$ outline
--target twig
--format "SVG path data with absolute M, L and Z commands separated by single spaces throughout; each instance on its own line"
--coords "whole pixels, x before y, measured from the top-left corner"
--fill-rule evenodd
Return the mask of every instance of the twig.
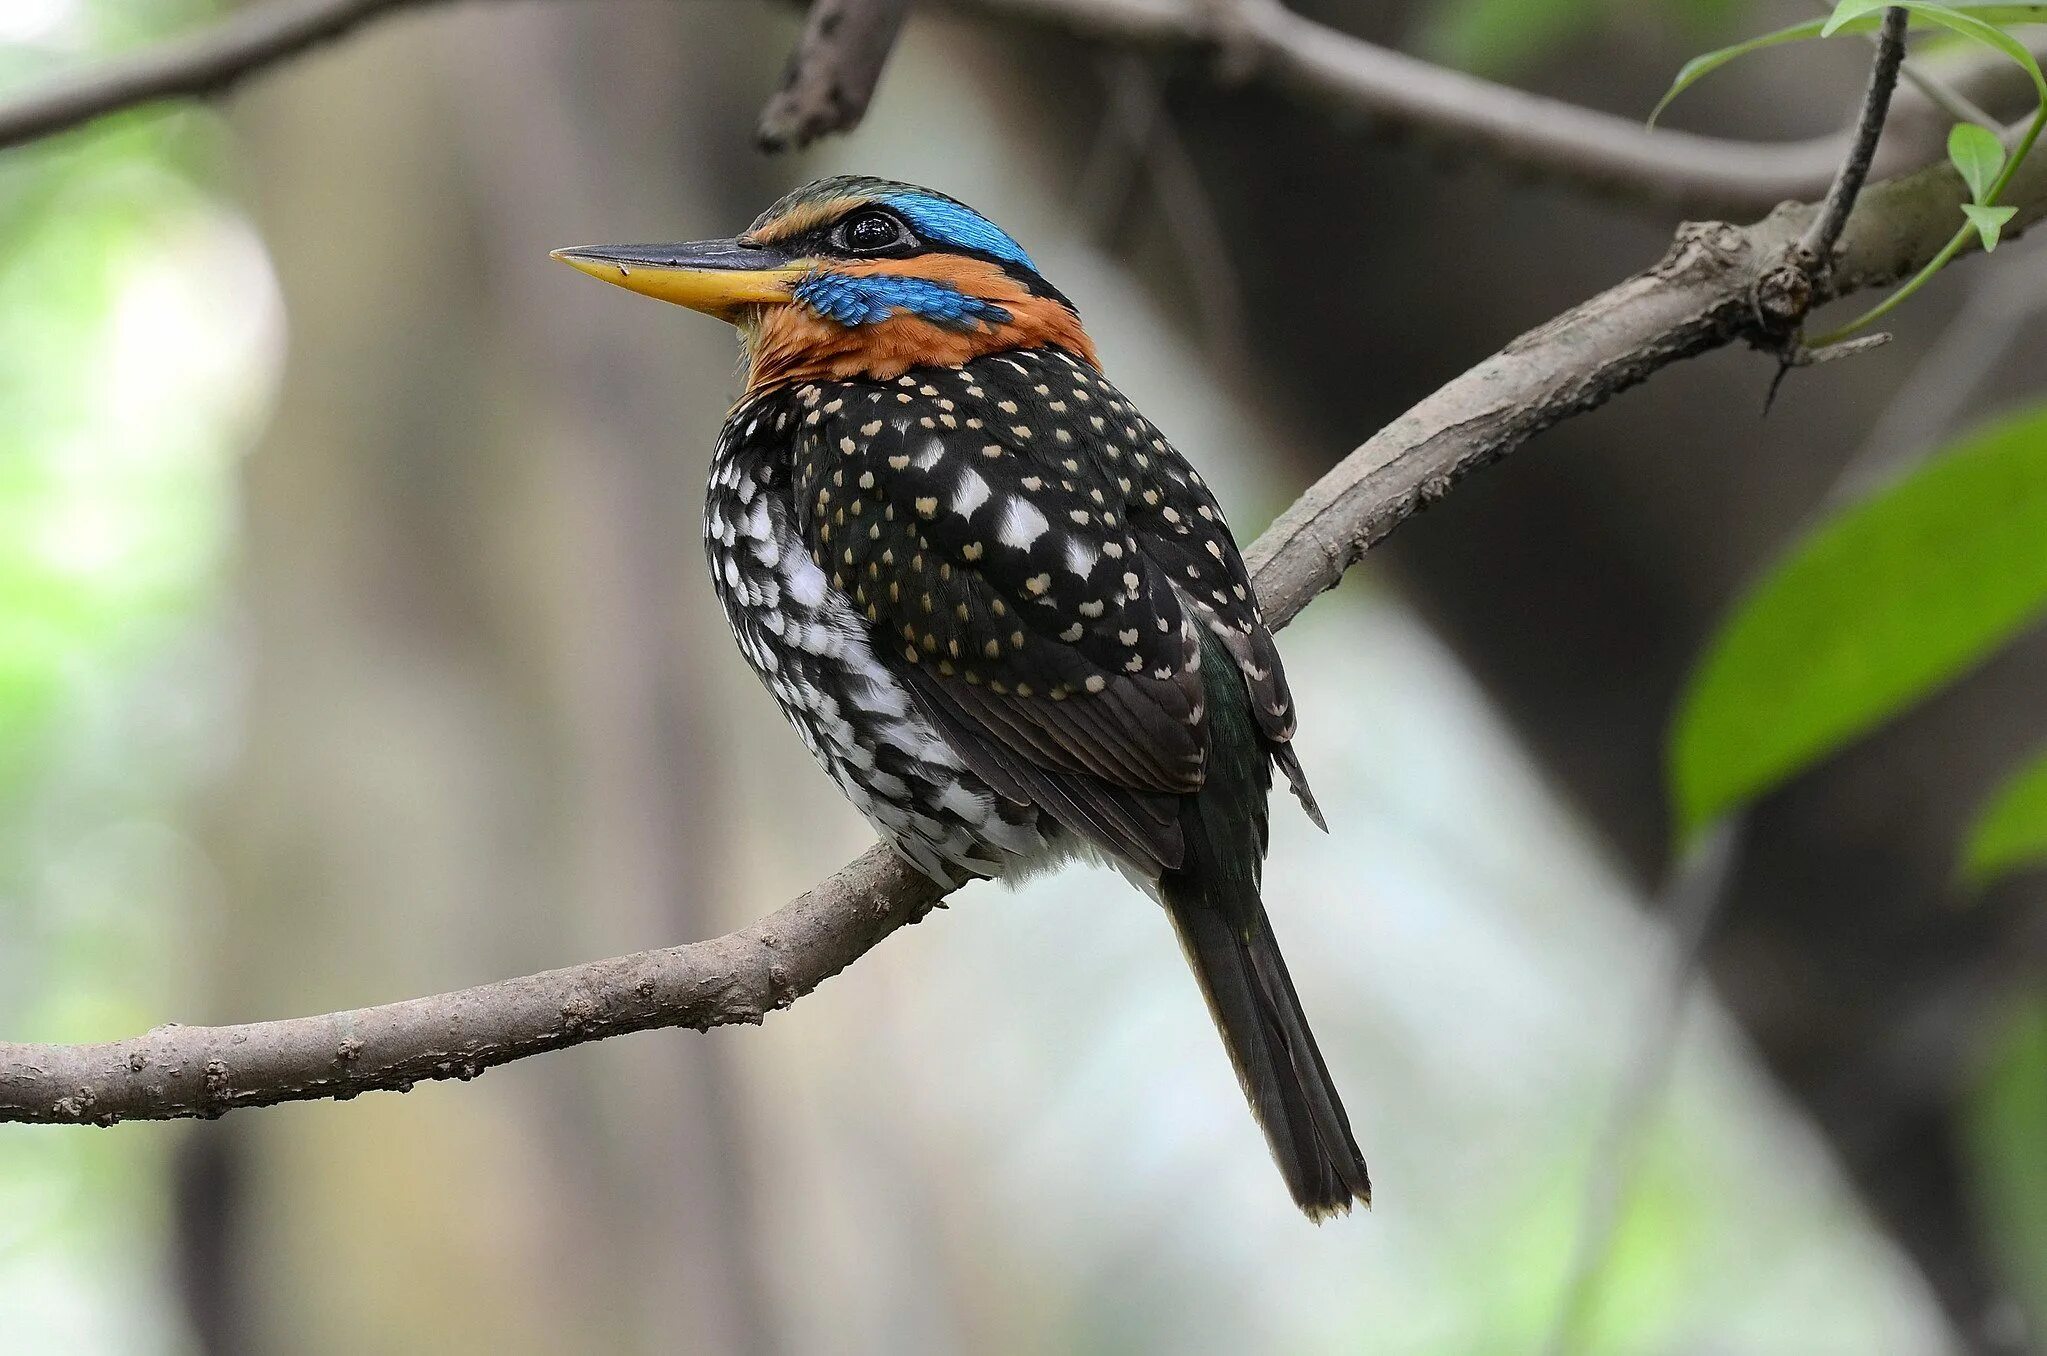
M 1901 65 L 1900 76 L 1927 99 L 1929 103 L 1955 121 L 1976 123 L 1994 131 L 2000 129 L 2002 125 L 1964 92 L 1927 69 L 1923 63 L 1906 58 Z M 1865 35 L 1871 46 L 1880 50 L 1887 39 L 1881 32 L 1872 32 Z M 1830 12 L 1836 7 L 1827 0 L 1816 0 L 1815 8 L 1822 12 Z
M 1669 926 L 1667 961 L 1639 1027 L 1639 1044 L 1627 1062 L 1595 1147 L 1563 1301 L 1546 1350 L 1560 1356 L 1588 1347 L 1586 1327 L 1595 1312 L 1605 1268 L 1622 1207 L 1638 1166 L 1647 1129 L 1662 1100 L 1703 949 L 1728 895 L 1746 828 L 1735 816 L 1718 824 L 1687 858 L 1666 886 L 1656 912 Z
M 345 34 L 368 21 L 398 9 L 443 3 L 435 0 L 282 0 L 241 11 L 206 29 L 53 80 L 39 88 L 0 104 L 0 147 L 14 146 L 75 127 L 109 113 L 170 98 L 216 96 L 247 78 Z
M 421 1079 L 467 1077 L 496 1064 L 633 1030 L 752 1022 L 800 997 L 937 902 L 940 891 L 878 847 L 766 920 L 726 937 L 378 1007 L 233 1027 L 164 1027 L 128 1040 L 84 1046 L 0 1044 L 0 1121 L 79 1123 L 216 1115 L 231 1108 L 408 1087 Z M 1269 622 L 1283 626 L 1405 518 L 1441 498 L 1462 476 L 1505 455 L 1546 427 L 1602 404 L 1665 366 L 1756 333 L 1753 288 L 1805 232 L 1814 210 L 1791 205 L 1750 228 L 1687 225 L 1659 264 L 1516 340 L 1439 390 L 1356 449 L 1305 493 L 1246 552 Z M 1863 209 L 1848 222 L 1826 290 L 1836 293 L 1889 281 L 1921 264 L 1944 244 L 1964 191 L 1953 171 L 1940 167 L 1866 188 Z M 2047 156 L 2021 166 L 2004 199 L 2018 208 L 2012 235 L 2047 214 Z
M 1163 110 L 1163 91 L 1142 57 L 1132 54 L 1121 54 L 1097 63 L 1107 102 L 1075 188 L 1074 213 L 1082 233 L 1104 250 L 1112 244 Z
M 1075 194 L 1082 227 L 1107 248 L 1142 170 L 1163 224 L 1187 269 L 1207 348 L 1219 363 L 1241 372 L 1248 361 L 1241 286 L 1212 201 L 1200 179 L 1198 169 L 1166 107 L 1164 87 L 1141 58 L 1127 54 L 1102 69 L 1109 102 Z
M 757 129 L 757 144 L 768 153 L 801 148 L 826 135 L 846 131 L 857 125 L 866 111 L 884 67 L 908 15 L 909 0 L 814 0 L 777 90 L 764 107 Z
M 1872 165 L 1886 123 L 1904 54 L 1908 12 L 1900 6 L 1886 8 L 1878 36 L 1877 48 L 1852 139 L 1819 212 L 1799 244 L 1818 270 L 1828 269 L 1835 248 Z

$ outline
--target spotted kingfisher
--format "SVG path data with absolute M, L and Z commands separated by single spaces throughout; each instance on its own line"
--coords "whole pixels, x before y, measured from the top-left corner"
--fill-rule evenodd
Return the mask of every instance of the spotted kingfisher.
M 828 775 L 900 855 L 943 887 L 981 876 L 1010 879 L 1073 856 L 1107 861 L 1165 906 L 1293 1200 L 1314 1220 L 1369 1202 L 1369 1174 L 1281 956 L 1260 893 L 1273 768 L 1279 768 L 1313 821 L 1323 822 L 1290 743 L 1296 722 L 1286 677 L 1238 547 L 1204 479 L 1106 378 L 1076 309 L 1009 234 L 955 198 L 900 182 L 838 176 L 790 192 L 736 238 L 680 244 L 564 248 L 554 256 L 603 281 L 730 321 L 743 337 L 747 386 L 720 432 L 710 470 L 703 534 L 713 583 L 741 651 Z

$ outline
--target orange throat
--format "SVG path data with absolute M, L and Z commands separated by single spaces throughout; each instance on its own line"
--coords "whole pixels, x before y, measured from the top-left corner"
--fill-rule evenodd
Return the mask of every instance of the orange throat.
M 984 355 L 1013 349 L 1055 346 L 1098 368 L 1096 351 L 1073 311 L 1054 298 L 1037 296 L 998 268 L 978 260 L 936 257 L 892 262 L 889 271 L 926 277 L 1002 307 L 1010 316 L 1006 322 L 975 321 L 961 327 L 939 323 L 904 310 L 867 324 L 848 326 L 824 317 L 799 302 L 761 307 L 743 325 L 749 359 L 748 396 L 794 383 L 864 377 L 888 381 L 917 366 L 957 367 Z M 852 265 L 843 272 L 880 271 L 873 266 Z

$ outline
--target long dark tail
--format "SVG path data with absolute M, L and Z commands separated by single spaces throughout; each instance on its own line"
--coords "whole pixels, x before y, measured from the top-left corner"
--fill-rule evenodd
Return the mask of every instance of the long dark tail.
M 1260 886 L 1271 765 L 1251 720 L 1244 688 L 1227 656 L 1215 652 L 1204 659 L 1211 739 L 1206 785 L 1182 810 L 1187 855 L 1181 869 L 1166 873 L 1161 882 L 1163 899 L 1249 1101 L 1295 1202 L 1313 1220 L 1348 1211 L 1354 1201 L 1371 1204 L 1367 1166 L 1306 1020 L 1262 902 Z

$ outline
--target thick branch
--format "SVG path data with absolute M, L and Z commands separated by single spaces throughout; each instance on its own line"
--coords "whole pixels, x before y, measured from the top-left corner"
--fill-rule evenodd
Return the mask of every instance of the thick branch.
M 801 148 L 823 136 L 851 129 L 860 122 L 909 11 L 909 0 L 814 0 L 777 92 L 767 102 L 758 125 L 757 140 L 762 149 L 771 152 Z
M 229 1108 L 407 1087 L 424 1078 L 469 1077 L 495 1064 L 628 1031 L 751 1022 L 809 992 L 897 928 L 922 918 L 942 893 L 878 847 L 768 919 L 725 937 L 379 1007 L 232 1027 L 165 1027 L 129 1040 L 86 1046 L 0 1045 L 0 1121 L 79 1123 L 216 1115 Z M 1528 334 L 1440 389 L 1354 451 L 1305 493 L 1247 552 L 1268 618 L 1283 626 L 1407 516 L 1441 498 L 1458 479 L 1562 419 L 1597 406 L 1670 363 L 1742 338 L 1759 338 L 1759 297 L 1812 220 L 1813 208 L 1789 206 L 1749 229 L 1719 224 L 1686 226 L 1660 263 Z M 1958 176 L 1944 166 L 1869 187 L 1843 233 L 1833 273 L 1819 285 L 1826 297 L 1898 279 L 1924 264 L 1949 238 L 1965 198 Z M 2035 156 L 2015 175 L 2004 200 L 2019 208 L 2013 232 L 2047 214 L 2047 157 Z

